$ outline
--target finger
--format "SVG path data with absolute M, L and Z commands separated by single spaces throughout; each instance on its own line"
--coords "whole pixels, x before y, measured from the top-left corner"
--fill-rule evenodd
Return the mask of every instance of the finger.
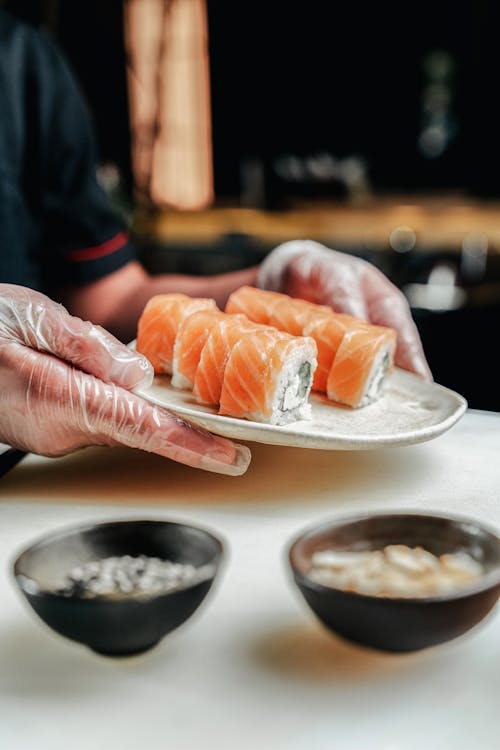
M 236 445 L 229 440 L 198 429 L 116 385 L 107 383 L 74 368 L 52 355 L 34 350 L 13 342 L 0 346 L 2 357 L 0 379 L 11 378 L 7 383 L 11 407 L 0 421 L 3 436 L 9 443 L 40 454 L 52 456 L 63 455 L 87 445 L 125 445 L 155 453 L 195 467 L 235 476 L 244 473 L 250 462 L 250 451 L 244 446 Z
M 363 298 L 359 291 L 359 287 L 352 287 L 349 289 L 344 289 L 341 287 L 336 286 L 326 290 L 325 298 L 323 303 L 330 305 L 335 312 L 346 314 L 364 320 L 368 320 L 368 314 L 367 307 Z
M 286 280 L 291 266 L 296 259 L 300 257 L 303 265 L 301 272 L 303 278 L 307 277 L 310 272 L 309 261 L 319 253 L 328 252 L 326 247 L 312 240 L 300 239 L 285 242 L 275 247 L 259 266 L 256 284 L 258 288 L 277 291 L 283 291 L 286 285 Z
M 74 381 L 81 405 L 80 427 L 84 430 L 87 426 L 91 426 L 92 433 L 109 444 L 121 444 L 155 453 L 194 467 L 233 476 L 242 475 L 248 467 L 251 456 L 248 448 L 194 426 L 136 395 L 128 392 L 112 384 L 98 383 L 96 379 L 82 373 L 75 373 Z
M 433 381 L 432 373 L 426 359 L 421 339 L 416 325 L 412 317 L 410 306 L 402 292 L 374 267 L 365 276 L 363 283 L 368 303 L 368 311 L 369 319 L 372 323 L 392 327 L 397 333 L 397 345 L 395 357 L 395 364 L 403 369 L 411 371 L 428 381 Z
M 347 256 L 321 246 L 321 250 L 314 248 L 310 251 L 298 255 L 290 261 L 288 272 L 288 285 L 287 292 L 293 296 L 298 296 L 320 304 L 329 305 L 334 311 L 349 314 L 363 319 L 367 319 L 367 309 L 360 284 L 361 273 L 359 265 L 364 263 L 357 258 L 354 264 Z
M 413 335 L 410 331 L 402 335 L 398 340 L 395 360 L 395 364 L 403 369 L 413 372 L 428 381 L 433 381 L 433 376 L 425 356 L 422 345 L 418 337 Z
M 322 303 L 330 305 L 334 311 L 348 314 L 361 319 L 368 320 L 368 310 L 358 271 L 355 267 L 345 265 L 340 269 L 336 269 L 334 263 L 329 262 L 318 268 L 317 288 L 323 289 L 322 298 Z
M 152 383 L 153 371 L 151 365 L 143 356 L 127 347 L 102 328 L 91 323 L 69 315 L 65 308 L 41 294 L 22 287 L 13 288 L 9 285 L 9 295 L 4 298 L 0 311 L 1 329 L 6 336 L 36 350 L 49 352 L 85 371 L 107 382 L 113 382 L 127 389 L 131 389 L 138 386 L 147 387 Z
M 153 368 L 150 362 L 141 354 L 126 346 L 104 329 L 85 321 L 69 316 L 59 333 L 56 354 L 86 372 L 94 375 L 107 382 L 112 382 L 128 390 L 140 387 L 147 388 L 152 384 L 154 376 Z

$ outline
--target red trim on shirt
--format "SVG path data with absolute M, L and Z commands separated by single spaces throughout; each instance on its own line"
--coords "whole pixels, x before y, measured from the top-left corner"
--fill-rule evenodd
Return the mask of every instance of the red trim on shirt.
M 129 237 L 127 232 L 122 231 L 105 242 L 95 246 L 82 249 L 69 251 L 66 256 L 72 261 L 79 262 L 97 259 L 103 257 L 112 253 L 124 246 L 128 241 Z

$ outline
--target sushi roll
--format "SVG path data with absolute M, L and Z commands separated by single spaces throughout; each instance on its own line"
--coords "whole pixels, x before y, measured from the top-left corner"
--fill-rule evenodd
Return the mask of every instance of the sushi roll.
M 267 326 L 241 335 L 231 351 L 225 367 L 218 414 L 233 416 L 275 425 L 283 425 L 295 421 L 311 418 L 311 408 L 308 402 L 316 361 L 316 345 L 311 337 L 295 337 Z
M 257 323 L 264 324 L 269 324 L 270 319 L 274 306 L 280 302 L 290 299 L 287 295 L 277 292 L 261 290 L 250 286 L 242 286 L 231 294 L 228 299 L 225 308 L 225 312 L 231 314 L 244 314 L 251 320 Z
M 152 296 L 146 305 L 138 322 L 136 349 L 148 359 L 153 366 L 155 373 L 172 373 L 173 359 L 173 351 L 178 329 L 182 320 L 195 311 L 202 309 L 217 309 L 215 300 L 208 298 L 193 298 L 183 294 L 171 293 Z
M 172 379 L 171 384 L 177 388 L 189 390 L 193 389 L 196 373 L 202 350 L 211 331 L 216 322 L 226 316 L 221 310 L 207 309 L 192 313 L 183 320 L 178 329 L 173 351 Z
M 200 357 L 194 380 L 193 394 L 198 402 L 206 404 L 219 405 L 225 367 L 232 348 L 243 334 L 259 327 L 259 325 L 252 322 L 245 315 L 237 314 L 233 315 L 225 314 L 222 318 L 216 321 L 211 330 L 201 351 Z
M 311 316 L 303 328 L 304 335 L 310 336 L 315 340 L 318 350 L 318 363 L 313 382 L 313 390 L 326 393 L 328 377 L 338 350 L 347 332 L 357 330 L 361 327 L 365 327 L 369 324 L 355 317 L 344 314 L 336 313 L 330 310 L 328 314 Z
M 347 331 L 339 346 L 328 375 L 326 387 L 327 395 L 329 399 L 354 408 L 366 406 L 381 397 L 386 383 L 386 375 L 392 369 L 396 344 L 396 332 L 391 328 L 366 324 Z
M 312 321 L 323 317 L 332 313 L 332 309 L 326 306 L 316 304 L 297 298 L 288 297 L 285 299 L 279 300 L 273 305 L 268 320 L 268 324 L 288 333 L 295 336 L 304 335 L 305 327 Z
M 326 394 L 329 399 L 354 408 L 367 405 L 381 396 L 385 386 L 387 374 L 393 370 L 396 335 L 394 330 L 386 327 L 373 325 L 367 321 L 346 314 L 336 313 L 329 307 L 279 293 L 255 289 L 251 287 L 243 287 L 232 294 L 233 302 L 227 307 L 241 311 L 251 319 L 266 323 L 295 336 L 313 337 L 317 347 L 317 365 L 314 375 L 312 389 Z

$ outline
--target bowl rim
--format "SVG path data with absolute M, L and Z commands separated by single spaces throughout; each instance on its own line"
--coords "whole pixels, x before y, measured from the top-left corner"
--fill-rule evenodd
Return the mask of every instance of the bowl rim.
M 287 545 L 286 559 L 295 581 L 321 593 L 332 592 L 339 593 L 349 598 L 381 602 L 402 604 L 406 604 L 414 606 L 420 603 L 446 602 L 457 601 L 499 587 L 500 597 L 500 560 L 495 568 L 482 576 L 478 582 L 465 586 L 454 592 L 431 596 L 381 596 L 346 590 L 335 586 L 328 586 L 314 581 L 305 574 L 295 565 L 294 554 L 299 545 L 308 537 L 328 530 L 371 519 L 380 519 L 391 517 L 407 520 L 418 518 L 433 519 L 473 526 L 493 537 L 500 548 L 500 532 L 488 524 L 466 515 L 456 514 L 449 514 L 437 511 L 423 511 L 418 509 L 401 511 L 397 510 L 377 511 L 372 512 L 368 511 L 327 518 L 306 527 L 294 535 Z
M 24 594 L 31 596 L 41 596 L 60 599 L 72 599 L 63 596 L 56 591 L 52 591 L 41 587 L 35 579 L 27 575 L 19 569 L 24 556 L 46 545 L 60 540 L 69 535 L 82 533 L 98 527 L 102 527 L 142 523 L 154 525 L 177 526 L 200 532 L 211 539 L 216 544 L 216 552 L 209 564 L 214 564 L 214 574 L 208 578 L 178 590 L 157 594 L 144 600 L 128 598 L 122 601 L 149 601 L 191 589 L 209 580 L 213 582 L 221 565 L 223 559 L 227 552 L 228 543 L 219 533 L 197 523 L 176 519 L 155 517 L 133 516 L 99 521 L 87 521 L 80 524 L 70 524 L 39 535 L 30 542 L 14 553 L 11 563 L 11 572 L 17 584 Z M 97 601 L 102 601 L 102 597 L 89 599 L 79 598 L 79 601 L 91 603 Z

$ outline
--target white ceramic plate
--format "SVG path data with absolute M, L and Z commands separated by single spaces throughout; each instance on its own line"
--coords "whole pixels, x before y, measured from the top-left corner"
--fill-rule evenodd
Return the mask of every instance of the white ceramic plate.
M 152 386 L 138 393 L 145 398 L 196 424 L 213 432 L 233 439 L 279 445 L 332 450 L 357 450 L 418 443 L 435 438 L 453 426 L 464 413 L 468 404 L 460 394 L 435 383 L 429 383 L 408 372 L 396 368 L 388 380 L 385 394 L 376 402 L 360 409 L 354 410 L 334 404 L 321 395 L 311 394 L 310 401 L 312 408 L 312 419 L 299 421 L 283 426 L 277 426 L 217 415 L 216 409 L 198 404 L 190 391 L 177 390 L 170 385 L 170 376 L 157 376 Z

